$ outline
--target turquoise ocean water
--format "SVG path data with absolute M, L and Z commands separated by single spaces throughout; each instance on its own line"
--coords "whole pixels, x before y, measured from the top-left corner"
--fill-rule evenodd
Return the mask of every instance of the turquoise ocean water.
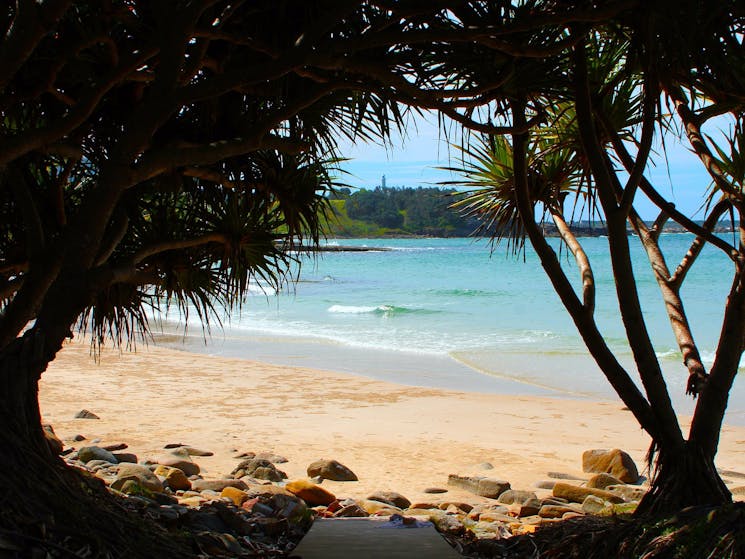
M 179 321 L 167 316 L 157 343 L 192 351 L 354 373 L 405 384 L 483 392 L 520 393 L 600 399 L 615 398 L 612 390 L 589 356 L 531 249 L 517 258 L 499 246 L 492 251 L 488 242 L 470 239 L 347 239 L 328 243 L 389 249 L 365 252 L 325 252 L 303 260 L 298 282 L 277 294 L 255 283 L 242 307 L 205 341 L 200 326 L 190 325 L 186 336 L 179 334 Z M 721 324 L 723 304 L 731 281 L 731 262 L 717 250 L 709 248 L 703 252 L 686 281 L 683 294 L 694 334 L 708 365 L 712 361 Z M 691 413 L 694 404 L 684 394 L 686 376 L 652 273 L 637 239 L 631 238 L 635 256 L 634 266 L 648 324 L 676 406 L 680 413 Z M 594 269 L 598 292 L 596 318 L 607 341 L 621 359 L 633 371 L 631 353 L 624 340 L 607 251 L 606 238 L 582 239 Z M 739 377 L 731 396 L 727 419 L 731 424 L 745 424 L 745 381 Z M 667 264 L 674 267 L 690 245 L 691 235 L 663 235 L 663 248 L 672 255 Z M 561 253 L 571 279 L 578 285 L 579 279 L 572 261 Z

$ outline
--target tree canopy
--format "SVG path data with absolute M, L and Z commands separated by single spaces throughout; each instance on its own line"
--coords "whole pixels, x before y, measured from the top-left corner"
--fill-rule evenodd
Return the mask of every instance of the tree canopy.
M 742 117 L 745 99 L 744 8 L 741 1 L 665 0 L 424 0 L 256 0 L 248 3 L 223 0 L 17 0 L 0 8 L 0 382 L 0 447 L 0 492 L 16 507 L 0 511 L 1 524 L 15 526 L 34 516 L 33 503 L 43 502 L 62 523 L 80 492 L 74 480 L 56 494 L 41 482 L 35 496 L 20 495 L 16 481 L 62 468 L 44 446 L 36 397 L 39 378 L 77 321 L 92 326 L 95 338 L 123 340 L 145 328 L 148 305 L 189 304 L 205 319 L 216 304 L 229 308 L 239 302 L 251 275 L 283 282 L 297 241 L 319 241 L 340 137 L 384 139 L 394 127 L 404 126 L 406 111 L 432 110 L 463 127 L 463 146 L 485 134 L 482 161 L 493 162 L 487 197 L 473 198 L 469 211 L 501 224 L 516 240 L 528 238 L 605 375 L 655 442 L 664 468 L 650 500 L 674 493 L 673 505 L 720 502 L 730 498 L 712 466 L 721 422 L 745 342 L 745 287 L 742 275 L 745 234 L 732 244 L 711 233 L 712 224 L 729 211 L 743 223 Z M 699 405 L 688 438 L 682 435 L 637 301 L 626 236 L 627 223 L 641 236 L 656 273 Z M 607 225 L 620 308 L 643 386 L 638 388 L 608 350 L 593 323 L 593 277 L 564 205 L 569 194 L 599 211 Z M 679 291 L 686 271 L 705 242 L 725 251 L 733 261 L 733 280 L 716 360 L 706 371 L 686 323 Z M 656 130 L 679 130 L 713 178 L 703 226 L 677 210 L 644 177 Z M 687 257 L 672 271 L 659 251 L 658 232 L 664 220 L 673 220 L 698 237 Z M 578 291 L 543 238 L 535 212 L 553 220 L 581 269 Z M 730 115 L 734 127 L 729 144 L 714 144 L 702 127 L 719 115 Z M 640 191 L 661 208 L 659 221 L 650 227 L 638 220 L 633 204 Z M 686 489 L 697 476 L 702 480 L 696 496 Z

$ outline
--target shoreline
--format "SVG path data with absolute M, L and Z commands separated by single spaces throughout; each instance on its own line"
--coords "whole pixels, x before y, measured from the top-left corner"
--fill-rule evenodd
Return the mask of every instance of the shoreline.
M 399 385 L 354 375 L 300 367 L 280 366 L 234 358 L 210 356 L 151 346 L 129 353 L 105 349 L 97 366 L 84 342 L 69 342 L 43 376 L 40 386 L 41 415 L 67 444 L 80 433 L 89 441 L 123 442 L 142 460 L 162 453 L 166 443 L 182 443 L 213 451 L 214 456 L 197 459 L 206 477 L 219 478 L 229 473 L 240 460 L 234 457 L 242 451 L 268 451 L 285 456 L 289 462 L 278 466 L 292 479 L 306 478 L 306 465 L 321 458 L 337 459 L 358 474 L 359 482 L 324 482 L 325 487 L 341 497 L 364 498 L 373 491 L 390 490 L 405 494 L 411 501 L 433 499 L 423 491 L 430 486 L 448 488 L 442 499 L 480 502 L 484 499 L 447 485 L 448 474 L 488 476 L 506 480 L 516 489 L 532 489 L 533 483 L 548 478 L 548 472 L 560 472 L 581 477 L 581 452 L 596 448 L 620 448 L 630 453 L 642 471 L 649 440 L 628 411 L 623 411 L 621 403 L 505 394 L 485 394 Z M 725 426 L 716 465 L 722 470 L 745 472 L 745 427 Z M 80 409 L 89 409 L 102 419 L 73 419 Z M 493 464 L 493 469 L 484 471 L 483 463 Z

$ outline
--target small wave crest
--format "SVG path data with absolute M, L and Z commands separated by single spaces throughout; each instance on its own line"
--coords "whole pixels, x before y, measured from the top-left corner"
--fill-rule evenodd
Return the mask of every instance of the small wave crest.
M 252 296 L 272 296 L 277 294 L 277 290 L 273 287 L 265 283 L 261 282 L 255 282 L 251 281 L 248 285 L 247 291 L 247 295 Z
M 333 305 L 327 309 L 329 313 L 338 314 L 370 314 L 386 316 L 414 313 L 428 313 L 437 312 L 424 309 L 419 309 L 389 305 L 367 306 L 339 305 Z

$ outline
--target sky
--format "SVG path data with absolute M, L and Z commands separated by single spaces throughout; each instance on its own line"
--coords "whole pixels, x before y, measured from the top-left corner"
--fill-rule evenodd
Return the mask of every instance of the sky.
M 386 176 L 386 187 L 406 187 L 437 186 L 440 182 L 459 179 L 449 172 L 437 169 L 439 167 L 456 165 L 460 151 L 450 146 L 438 129 L 435 117 L 426 115 L 411 122 L 406 139 L 396 135 L 388 147 L 372 144 L 359 143 L 355 145 L 348 143 L 341 147 L 341 156 L 351 159 L 341 166 L 347 172 L 340 180 L 353 187 L 371 189 L 381 185 L 382 175 Z M 711 181 L 702 164 L 687 148 L 674 138 L 668 138 L 666 142 L 667 166 L 658 141 L 657 145 L 656 166 L 649 167 L 645 175 L 659 192 L 675 203 L 677 208 L 696 219 L 704 219 L 704 214 L 700 208 L 708 186 Z M 654 220 L 658 213 L 656 207 L 640 194 L 636 207 L 643 219 Z M 456 133 L 450 136 L 457 141 L 460 136 Z

